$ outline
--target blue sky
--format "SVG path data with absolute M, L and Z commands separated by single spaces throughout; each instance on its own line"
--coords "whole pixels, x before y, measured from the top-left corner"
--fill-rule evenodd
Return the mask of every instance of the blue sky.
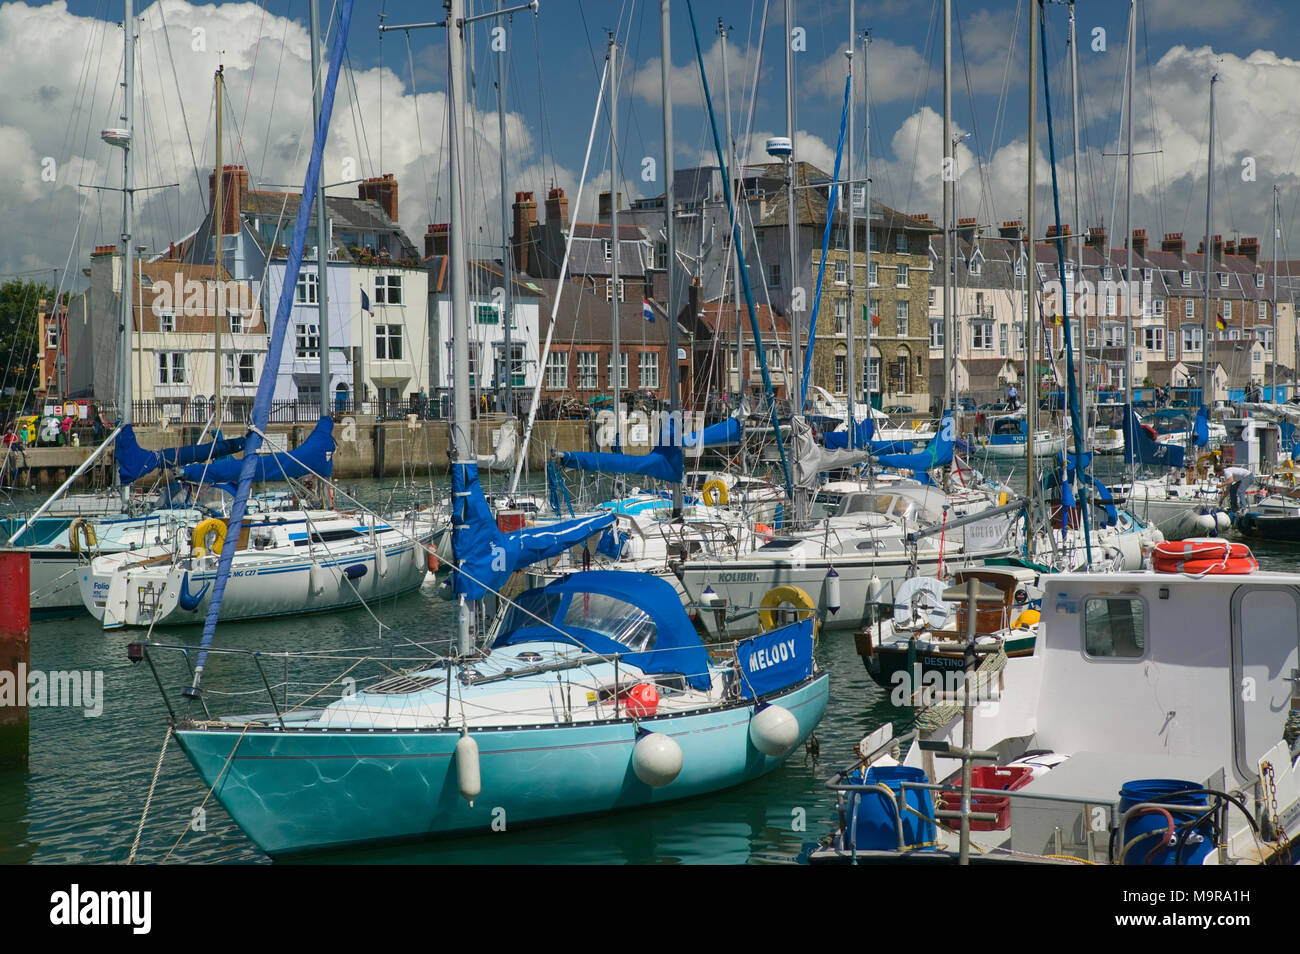
M 1136 158 L 1134 225 L 1150 232 L 1185 231 L 1193 245 L 1203 228 L 1207 83 L 1212 69 L 1221 71 L 1215 231 L 1266 236 L 1272 184 L 1281 185 L 1284 232 L 1296 211 L 1300 76 L 1288 5 L 1276 0 L 1141 0 L 1139 8 L 1135 121 Z M 210 85 L 215 62 L 226 62 L 236 154 L 263 184 L 300 181 L 310 104 L 305 58 L 306 0 L 211 4 L 170 0 L 142 5 L 143 137 L 157 144 L 138 174 L 149 184 L 181 183 L 143 200 L 140 231 L 153 249 L 191 229 L 201 212 L 200 186 L 212 161 Z M 0 105 L 0 188 L 7 221 L 41 222 L 40 235 L 0 238 L 0 274 L 85 259 L 88 248 L 117 234 L 115 200 L 75 189 L 78 182 L 118 183 L 114 155 L 96 137 L 114 118 L 108 102 L 121 53 L 121 1 L 70 0 L 65 4 L 0 4 L 0 81 L 11 92 Z M 631 196 L 660 192 L 662 183 L 641 181 L 642 159 L 661 156 L 658 3 L 648 0 L 542 0 L 540 16 L 517 14 L 509 26 L 507 160 L 513 189 L 576 188 L 610 30 L 617 31 L 625 56 L 620 102 L 622 191 Z M 442 94 L 446 87 L 445 38 L 441 29 L 408 34 L 376 31 L 380 11 L 390 24 L 442 18 L 442 3 L 370 0 L 356 4 L 350 38 L 348 90 L 341 91 L 326 164 L 352 159 L 357 176 L 394 171 L 402 187 L 401 221 L 418 245 L 427 222 L 446 219 Z M 970 137 L 959 146 L 959 212 L 989 224 L 1024 214 L 1027 22 L 1023 2 L 954 1 L 954 124 Z M 872 171 L 875 197 L 905 211 L 937 212 L 942 0 L 882 0 L 857 4 L 858 30 L 870 29 Z M 1128 3 L 1124 0 L 1079 0 L 1084 225 L 1122 226 L 1122 191 L 1116 192 L 1116 150 Z M 805 30 L 806 49 L 795 54 L 799 155 L 830 170 L 838 127 L 848 33 L 848 0 L 795 4 L 794 25 Z M 763 1 L 698 0 L 695 11 L 718 110 L 722 94 L 716 21 L 728 24 L 734 124 L 745 130 Z M 475 31 L 473 99 L 483 111 L 480 134 L 471 138 L 469 181 L 479 240 L 489 244 L 499 231 L 494 64 L 484 26 Z M 685 1 L 673 0 L 674 160 L 681 166 L 709 160 L 711 150 Z M 757 154 L 766 135 L 785 132 L 783 2 L 772 0 L 750 139 Z M 1068 177 L 1070 154 L 1064 4 L 1048 4 L 1048 45 L 1059 170 Z M 1040 217 L 1050 213 L 1045 122 L 1040 111 Z M 48 156 L 77 173 L 42 182 L 39 163 Z M 601 123 L 592 165 L 605 169 L 607 134 Z M 860 157 L 865 115 L 860 85 L 857 125 Z M 204 50 L 191 50 L 194 30 L 205 32 Z M 1255 180 L 1242 179 L 1245 159 L 1253 160 Z M 470 1 L 476 11 L 496 4 Z

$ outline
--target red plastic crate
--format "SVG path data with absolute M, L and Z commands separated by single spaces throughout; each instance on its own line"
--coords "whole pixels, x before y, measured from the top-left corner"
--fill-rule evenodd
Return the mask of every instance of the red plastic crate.
M 972 768 L 972 788 L 993 789 L 1013 791 L 1025 786 L 1033 777 L 1032 769 L 1024 766 L 980 766 Z M 997 813 L 998 817 L 994 822 L 971 820 L 969 829 L 979 831 L 1007 830 L 1010 819 L 1010 798 L 987 795 L 972 795 L 971 811 Z M 943 792 L 941 796 L 943 809 L 950 811 L 960 811 L 961 792 Z M 948 784 L 960 784 L 960 775 L 950 780 Z M 959 820 L 948 820 L 948 824 L 959 824 Z

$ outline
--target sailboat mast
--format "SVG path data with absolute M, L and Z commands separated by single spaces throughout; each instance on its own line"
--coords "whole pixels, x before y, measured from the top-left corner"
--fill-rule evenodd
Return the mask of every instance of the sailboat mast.
M 846 315 L 846 420 L 848 427 L 848 449 L 855 449 L 854 373 L 856 324 L 854 319 L 855 289 L 857 271 L 856 258 L 854 198 L 856 187 L 853 160 L 854 118 L 854 94 L 853 61 L 855 45 L 855 12 L 856 0 L 849 0 L 849 31 L 850 41 L 846 54 L 848 65 L 848 104 L 846 133 L 847 187 L 839 186 L 837 190 L 847 214 L 847 229 L 848 281 Z
M 1273 217 L 1272 264 L 1273 268 L 1272 285 L 1272 306 L 1270 314 L 1273 323 L 1271 338 L 1271 402 L 1276 403 L 1281 403 L 1278 399 L 1276 374 L 1279 349 L 1277 310 L 1277 248 L 1279 236 L 1278 214 L 1279 210 L 1279 194 L 1278 187 L 1275 183 L 1273 187 Z
M 785 24 L 786 116 L 787 135 L 790 141 L 791 150 L 787 159 L 786 180 L 787 221 L 789 264 L 788 288 L 789 318 L 791 325 L 791 365 L 783 376 L 787 382 L 787 390 L 792 396 L 795 415 L 803 414 L 803 404 L 799 376 L 802 366 L 800 320 L 793 307 L 797 266 L 797 218 L 795 202 L 795 134 L 793 82 L 794 71 L 793 58 L 793 0 L 785 0 L 784 7 Z M 780 439 L 779 431 L 775 438 Z
M 1136 12 L 1136 0 L 1130 0 L 1125 132 L 1126 139 L 1125 178 L 1125 229 L 1129 239 L 1125 241 L 1125 267 L 1124 271 L 1125 293 L 1125 336 L 1124 343 L 1125 365 L 1124 375 L 1125 385 L 1125 402 L 1131 410 L 1133 399 L 1133 316 L 1131 264 L 1132 248 L 1132 195 L 1133 191 L 1132 174 L 1133 152 L 1133 89 L 1135 84 Z
M 1035 14 L 1038 4 L 1029 4 L 1029 62 L 1027 152 L 1027 224 L 1026 304 L 1028 371 L 1025 386 L 1026 414 L 1026 492 L 1031 498 L 1035 492 L 1035 475 L 1034 441 L 1038 415 L 1039 388 L 1038 319 L 1036 304 L 1038 277 L 1036 267 L 1036 218 L 1035 214 L 1036 184 L 1036 125 L 1038 34 Z M 1027 534 L 1026 541 L 1030 558 L 1033 554 L 1033 534 Z
M 617 64 L 617 46 L 612 31 L 608 43 L 608 54 L 611 82 L 610 111 L 610 167 L 611 189 L 610 193 L 611 275 L 609 290 L 611 301 L 612 343 L 610 362 L 610 382 L 613 393 L 613 404 L 615 445 L 621 449 L 622 444 L 620 427 L 621 411 L 621 376 L 619 302 L 618 290 L 619 276 L 619 246 L 617 161 L 617 107 L 618 87 Z
M 1212 372 L 1210 362 L 1210 345 L 1212 324 L 1210 291 L 1213 248 L 1212 239 L 1212 206 L 1214 171 L 1215 89 L 1219 77 L 1217 72 L 1211 77 L 1210 88 L 1208 158 L 1204 251 L 1204 304 L 1202 357 L 1203 361 L 1202 376 L 1202 404 L 1208 408 L 1212 406 Z
M 216 119 L 215 142 L 215 186 L 213 214 L 215 242 L 214 256 L 215 268 L 215 281 L 222 282 L 224 210 L 225 206 L 223 156 L 223 106 L 224 96 L 223 67 L 219 66 L 215 76 L 215 113 Z M 217 295 L 214 322 L 214 406 L 216 427 L 219 429 L 224 418 L 222 396 L 222 342 L 224 307 L 224 295 Z
M 329 349 L 330 345 L 327 268 L 329 243 L 324 184 L 317 187 L 315 199 L 317 247 L 318 294 L 318 340 L 320 413 L 327 416 L 330 412 L 329 375 Z M 318 0 L 310 0 L 309 11 L 309 26 L 311 34 L 311 50 L 313 78 L 313 123 L 319 124 L 323 78 L 321 72 L 321 33 L 318 14 Z
M 673 155 L 673 113 L 671 86 L 670 0 L 660 0 L 661 64 L 661 81 L 663 104 L 664 174 L 665 178 L 664 210 L 667 259 L 666 270 L 668 302 L 668 368 L 670 422 L 681 421 L 681 414 L 678 351 L 678 324 L 679 302 L 678 285 L 673 279 L 673 272 L 676 266 L 676 244 L 674 224 L 675 184 L 675 171 Z M 677 481 L 672 488 L 673 516 L 678 517 L 682 514 L 683 500 L 681 483 Z M 675 437 L 678 441 L 685 432 L 684 423 Z M 733 255 L 737 251 L 733 242 Z
M 1083 278 L 1084 238 L 1079 171 L 1079 148 L 1078 59 L 1075 0 L 1069 0 L 1069 43 L 1071 54 L 1072 131 L 1073 141 L 1073 188 L 1074 220 L 1076 224 L 1076 251 L 1075 288 Z M 1078 346 L 1080 355 L 1079 388 L 1082 406 L 1083 432 L 1086 442 L 1092 437 L 1088 422 L 1088 383 L 1085 317 L 1080 317 Z M 1071 308 L 1071 315 L 1079 315 L 1078 308 Z
M 504 296 L 502 320 L 504 360 L 506 367 L 501 410 L 510 418 L 514 418 L 513 380 L 514 372 L 512 327 L 514 318 L 513 299 L 513 267 L 509 235 L 510 231 L 510 213 L 508 193 L 506 150 L 505 92 L 506 78 L 506 47 L 504 43 L 499 45 L 497 60 L 498 73 L 497 84 L 497 101 L 499 148 L 499 167 L 502 239 L 501 246 Z M 498 16 L 504 9 L 504 0 L 496 0 Z
M 944 155 L 942 175 L 943 203 L 942 217 L 944 260 L 943 295 L 944 348 L 944 410 L 953 410 L 955 417 L 956 374 L 952 280 L 953 273 L 953 240 L 951 222 L 953 206 L 953 150 L 951 116 L 951 0 L 944 0 L 943 79 L 943 145 Z M 868 210 L 868 228 L 870 219 Z
M 864 213 L 865 217 L 864 240 L 864 273 L 867 283 L 866 319 L 864 323 L 864 387 L 867 416 L 871 416 L 871 338 L 873 327 L 873 319 L 870 306 L 871 218 L 870 97 L 869 45 L 871 41 L 869 31 L 865 31 L 863 41 L 864 111 Z M 850 306 L 849 323 L 853 328 L 854 315 Z M 850 429 L 854 423 L 850 420 Z
M 121 239 L 123 250 L 123 262 L 121 308 L 121 322 L 119 332 L 119 381 L 120 423 L 127 426 L 133 422 L 131 357 L 131 342 L 133 331 L 132 301 L 133 263 L 134 254 L 132 244 L 134 194 L 134 32 L 136 27 L 133 0 L 125 0 L 124 21 L 124 109 L 122 117 L 126 125 L 127 134 L 123 149 L 123 215 Z M 129 492 L 129 487 L 123 486 L 123 500 Z
M 447 23 L 450 108 L 448 115 L 450 151 L 449 172 L 450 225 L 448 238 L 451 279 L 452 354 L 453 372 L 453 414 L 451 440 L 452 467 L 465 468 L 476 463 L 476 447 L 471 442 L 471 415 L 469 379 L 469 338 L 466 240 L 464 230 L 463 164 L 465 95 L 464 0 L 444 0 L 448 12 Z M 462 655 L 470 653 L 473 647 L 470 626 L 470 608 L 463 595 L 459 598 L 458 643 Z
M 724 105 L 726 116 L 727 150 L 731 181 L 723 184 L 732 191 L 734 208 L 738 204 L 739 198 L 733 184 L 737 181 L 740 174 L 737 165 L 732 123 L 732 115 L 727 50 L 728 31 L 720 17 L 718 23 L 723 71 Z M 731 260 L 729 264 L 733 272 L 733 299 L 736 303 L 735 314 L 735 348 L 737 405 L 745 389 L 743 381 L 743 364 L 742 319 L 739 305 L 740 289 L 739 260 L 735 243 L 731 239 Z M 669 96 L 667 81 L 664 82 L 665 97 Z M 671 215 L 669 226 L 671 230 Z

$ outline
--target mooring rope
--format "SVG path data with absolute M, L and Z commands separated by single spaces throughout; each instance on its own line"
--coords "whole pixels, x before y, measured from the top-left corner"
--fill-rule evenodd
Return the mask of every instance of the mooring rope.
M 126 862 L 128 866 L 132 864 L 135 858 L 160 775 L 164 759 L 173 730 L 169 724 L 155 768 L 146 801 L 136 833 Z

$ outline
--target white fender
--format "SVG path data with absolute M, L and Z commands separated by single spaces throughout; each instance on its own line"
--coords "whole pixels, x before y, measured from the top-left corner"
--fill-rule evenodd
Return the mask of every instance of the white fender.
M 478 743 L 463 729 L 462 734 L 455 747 L 455 756 L 460 794 L 472 808 L 476 798 L 481 794 L 481 779 Z
M 800 729 L 798 721 L 788 709 L 778 705 L 768 705 L 757 712 L 751 719 L 749 730 L 750 741 L 763 754 L 771 756 L 784 756 L 799 742 Z
M 325 587 L 324 582 L 325 573 L 323 568 L 317 562 L 313 561 L 310 565 L 309 570 L 309 591 L 312 596 L 318 595 L 323 592 Z
M 675 740 L 664 734 L 651 732 L 644 735 L 635 744 L 632 756 L 632 767 L 638 779 L 650 787 L 661 787 L 669 784 L 676 779 L 681 770 L 683 758 L 681 749 Z
M 839 575 L 832 566 L 828 571 L 825 578 L 826 598 L 825 602 L 830 613 L 836 614 L 841 607 L 841 581 Z
M 376 547 L 375 556 L 375 568 L 377 577 L 381 578 L 386 577 L 388 570 L 388 557 L 386 551 L 382 545 Z
M 913 577 L 902 582 L 895 591 L 894 604 L 894 621 L 896 626 L 910 626 L 912 622 L 912 599 L 922 592 L 929 595 L 927 616 L 928 624 L 932 629 L 942 629 L 953 615 L 954 605 L 942 599 L 942 595 L 947 586 L 939 579 L 928 577 Z

